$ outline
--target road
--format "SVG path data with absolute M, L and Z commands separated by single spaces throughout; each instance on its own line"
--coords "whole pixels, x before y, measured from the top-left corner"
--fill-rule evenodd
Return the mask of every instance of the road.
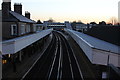
M 65 79 L 72 80 L 84 80 L 80 68 L 78 64 L 78 62 L 73 51 L 68 42 L 63 35 L 58 32 L 54 31 L 52 32 L 53 36 L 52 40 L 51 42 L 47 49 L 45 51 L 35 63 L 23 77 L 22 80 L 38 79 L 41 80 L 61 80 Z

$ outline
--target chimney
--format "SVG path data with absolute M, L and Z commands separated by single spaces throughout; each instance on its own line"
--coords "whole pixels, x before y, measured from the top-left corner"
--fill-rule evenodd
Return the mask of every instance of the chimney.
M 22 4 L 20 3 L 15 3 L 14 6 L 14 12 L 19 13 L 21 16 L 22 14 Z
M 26 16 L 29 20 L 30 18 L 30 14 L 27 10 L 25 13 L 25 18 Z
M 11 11 L 11 0 L 3 0 L 2 7 L 2 18 L 4 19 L 9 18 L 9 11 Z

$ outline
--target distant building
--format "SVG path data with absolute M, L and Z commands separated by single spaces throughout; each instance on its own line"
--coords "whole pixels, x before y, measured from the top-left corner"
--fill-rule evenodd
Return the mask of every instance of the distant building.
M 85 24 L 76 24 L 76 30 L 79 31 L 79 30 L 83 32 L 86 31 L 87 31 L 87 25 Z
M 68 22 L 70 21 L 66 21 L 64 22 L 66 26 L 66 28 L 71 29 L 72 29 L 71 25 L 72 24 Z
M 43 24 L 36 24 L 36 31 L 38 32 L 42 30 L 44 30 Z
M 2 34 L 3 40 L 5 39 L 9 39 L 25 35 L 29 33 L 31 33 L 35 31 L 35 24 L 36 22 L 30 19 L 30 13 L 28 12 L 25 13 L 25 16 L 22 15 L 22 4 L 18 3 L 15 3 L 14 6 L 14 11 L 11 11 L 11 0 L 10 0 L 7 2 L 3 0 L 2 7 L 2 24 L 3 22 L 2 30 Z
M 56 22 L 44 21 L 43 24 L 44 27 L 49 29 L 50 28 L 58 29 L 59 28 L 66 28 L 71 29 L 71 24 L 67 21 L 63 22 L 65 23 Z
M 88 27 L 88 25 L 81 22 L 75 22 L 71 23 L 72 25 L 72 29 L 78 31 L 82 32 L 87 31 L 90 26 L 90 24 Z

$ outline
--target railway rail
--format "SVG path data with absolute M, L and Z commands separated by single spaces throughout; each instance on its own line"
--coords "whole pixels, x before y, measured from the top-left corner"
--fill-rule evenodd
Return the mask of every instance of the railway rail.
M 82 73 L 78 64 L 78 62 L 75 56 L 73 51 L 70 46 L 68 42 L 63 35 L 58 32 L 54 31 L 53 32 L 53 37 L 51 42 L 47 49 L 45 51 L 35 63 L 22 78 L 21 80 L 39 79 L 42 80 L 42 79 L 49 80 L 61 80 L 65 79 L 74 80 L 84 80 Z

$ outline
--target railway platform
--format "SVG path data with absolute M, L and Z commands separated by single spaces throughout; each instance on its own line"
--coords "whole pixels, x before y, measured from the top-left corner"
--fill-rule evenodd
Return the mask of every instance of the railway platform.
M 45 42 L 45 43 L 42 47 L 42 49 L 38 51 L 33 55 L 29 56 L 25 56 L 24 59 L 23 58 L 21 62 L 16 62 L 16 68 L 15 72 L 13 69 L 13 65 L 11 64 L 7 64 L 6 67 L 4 67 L 2 71 L 3 71 L 2 74 L 2 80 L 16 80 L 17 79 L 18 80 L 22 78 L 22 77 L 28 70 L 40 55 L 42 54 L 49 44 L 51 40 L 51 37 L 49 37 L 48 39 L 47 37 L 47 42 Z

